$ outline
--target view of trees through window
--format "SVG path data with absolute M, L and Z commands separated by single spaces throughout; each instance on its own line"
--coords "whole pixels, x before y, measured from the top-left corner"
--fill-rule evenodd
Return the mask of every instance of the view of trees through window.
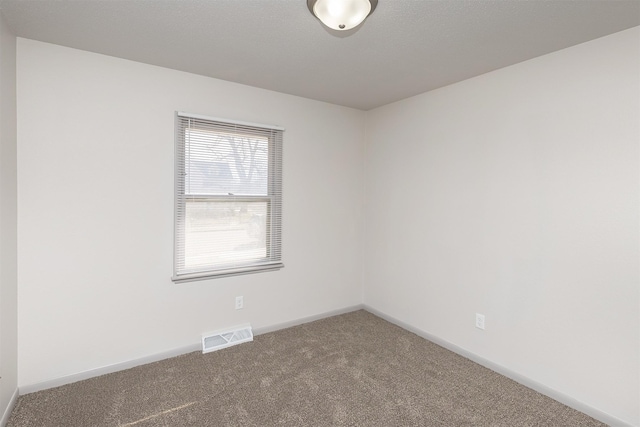
M 220 265 L 263 259 L 267 257 L 267 236 L 270 199 L 268 195 L 268 137 L 194 129 L 189 129 L 185 136 L 185 269 L 194 269 L 214 263 Z

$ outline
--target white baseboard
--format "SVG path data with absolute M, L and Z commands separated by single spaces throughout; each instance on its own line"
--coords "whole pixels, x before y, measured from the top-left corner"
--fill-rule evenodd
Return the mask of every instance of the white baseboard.
M 192 352 L 202 349 L 200 343 L 195 344 L 151 355 L 128 361 L 118 363 L 65 376 L 37 383 L 19 387 L 19 394 L 23 395 L 39 391 L 64 385 L 83 380 L 123 370 L 173 357 Z
M 362 305 L 365 310 L 400 327 L 451 351 L 473 361 L 498 373 L 540 393 L 545 395 L 565 405 L 588 415 L 610 426 L 621 427 L 632 427 L 634 426 L 612 415 L 597 409 L 556 390 L 484 358 L 454 344 L 421 330 L 367 305 Z
M 202 350 L 201 343 L 199 342 L 191 345 L 159 353 L 136 359 L 85 371 L 37 383 L 19 387 L 19 394 L 23 395 L 68 384 L 79 381 L 119 371 L 154 362 L 192 352 Z M 253 331 L 254 335 L 258 335 L 279 330 L 325 318 L 358 310 L 365 307 L 361 305 L 356 305 L 311 316 L 265 327 L 257 328 Z
M 254 335 L 258 335 L 276 331 L 323 319 L 363 309 L 366 309 L 363 304 L 356 305 L 347 307 L 322 313 L 315 315 L 278 324 L 272 326 L 262 327 L 254 329 Z
M 16 389 L 13 394 L 2 416 L 2 418 L 0 418 L 0 427 L 4 427 L 7 423 L 18 398 L 19 394 L 18 389 Z

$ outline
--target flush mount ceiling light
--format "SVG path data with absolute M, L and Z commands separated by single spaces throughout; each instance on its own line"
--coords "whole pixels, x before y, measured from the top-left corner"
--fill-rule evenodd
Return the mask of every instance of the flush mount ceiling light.
M 310 11 L 315 16 L 326 26 L 332 29 L 340 31 L 348 30 L 356 27 L 362 23 L 376 8 L 378 0 L 307 0 L 307 4 Z

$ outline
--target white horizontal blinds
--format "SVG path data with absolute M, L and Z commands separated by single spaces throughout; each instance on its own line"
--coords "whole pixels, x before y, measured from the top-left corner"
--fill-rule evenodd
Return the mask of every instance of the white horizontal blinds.
M 282 174 L 283 154 L 282 150 L 283 142 L 283 132 L 276 132 L 270 141 L 269 156 L 269 161 L 270 165 L 268 179 L 269 192 L 272 197 L 269 207 L 268 220 L 271 224 L 268 228 L 267 240 L 270 245 L 268 249 L 274 259 L 281 260 L 282 224 Z
M 281 263 L 282 130 L 241 123 L 231 123 L 199 117 L 191 117 L 180 114 L 177 118 L 176 133 L 176 252 L 174 280 L 195 275 L 233 274 L 273 267 Z
M 268 158 L 270 131 L 259 130 L 220 123 L 205 122 L 201 120 L 187 119 L 187 126 L 185 130 L 185 193 L 191 196 L 207 195 L 211 196 L 220 195 L 268 196 Z

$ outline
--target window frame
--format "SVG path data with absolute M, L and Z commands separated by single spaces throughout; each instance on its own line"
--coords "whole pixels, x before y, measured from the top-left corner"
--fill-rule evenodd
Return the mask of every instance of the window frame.
M 174 236 L 174 257 L 172 281 L 177 283 L 278 270 L 284 267 L 282 260 L 282 151 L 284 127 L 265 125 L 180 112 L 175 112 L 175 119 Z M 187 194 L 185 189 L 186 161 L 185 149 L 187 144 L 185 129 L 191 128 L 191 120 L 198 123 L 226 128 L 237 127 L 237 134 L 241 135 L 248 129 L 268 138 L 267 195 L 203 195 Z M 238 263 L 212 265 L 206 268 L 188 269 L 184 267 L 185 262 L 186 220 L 187 204 L 196 202 L 223 203 L 233 202 L 266 203 L 265 234 L 266 257 Z M 190 123 L 185 128 L 185 121 Z

